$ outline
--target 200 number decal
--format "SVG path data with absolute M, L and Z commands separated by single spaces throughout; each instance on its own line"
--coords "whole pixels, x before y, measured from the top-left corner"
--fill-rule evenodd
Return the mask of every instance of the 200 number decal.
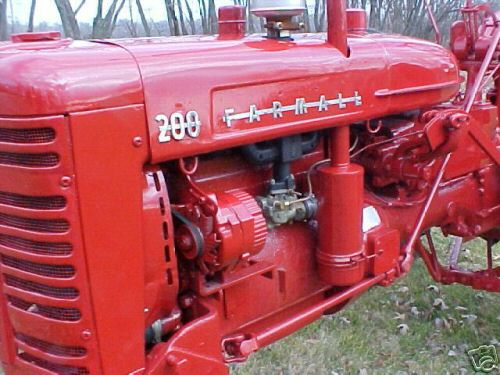
M 195 111 L 188 111 L 185 115 L 179 112 L 173 113 L 169 117 L 163 114 L 157 115 L 155 119 L 159 124 L 159 143 L 165 143 L 170 142 L 172 139 L 178 141 L 183 141 L 187 135 L 192 138 L 196 138 L 200 135 L 201 129 L 201 124 L 198 113 Z

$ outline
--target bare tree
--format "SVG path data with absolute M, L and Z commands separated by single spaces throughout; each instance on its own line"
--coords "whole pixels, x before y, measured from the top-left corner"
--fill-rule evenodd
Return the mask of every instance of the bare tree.
M 314 21 L 315 29 L 318 33 L 325 30 L 325 26 L 326 8 L 325 0 L 315 0 L 314 17 Z
M 129 31 L 131 37 L 136 38 L 138 35 L 137 30 L 134 19 L 133 13 L 133 9 L 132 0 L 128 0 L 129 16 L 130 22 L 127 22 L 127 27 Z
M 374 30 L 408 35 L 424 38 L 433 39 L 433 29 L 428 17 L 425 0 L 346 0 L 347 6 L 366 9 L 370 16 L 369 28 Z M 142 36 L 160 35 L 165 32 L 161 27 L 161 23 L 156 23 L 145 14 L 142 0 L 93 0 L 98 3 L 90 37 L 105 38 L 112 36 L 120 14 L 127 1 L 129 10 L 128 20 L 121 23 L 132 37 Z M 217 18 L 217 7 L 221 0 L 163 0 L 167 13 L 169 35 L 185 35 L 200 32 L 204 34 L 213 34 L 218 31 Z M 86 0 L 54 0 L 60 16 L 63 31 L 66 36 L 76 39 L 81 38 L 81 31 L 77 19 L 77 15 L 85 4 L 90 2 Z M 447 41 L 447 32 L 452 22 L 458 18 L 460 8 L 466 0 L 432 0 L 431 5 L 444 36 L 443 43 Z M 307 31 L 323 32 L 326 27 L 326 0 L 310 0 L 303 18 Z M 13 17 L 12 0 L 0 0 L 0 40 L 6 40 L 12 31 L 8 20 Z M 247 30 L 251 33 L 263 31 L 263 20 L 252 15 L 250 11 L 249 0 L 231 0 L 236 5 L 246 6 L 247 22 Z M 41 3 L 34 0 L 23 0 L 30 5 L 27 31 L 33 31 L 35 27 L 35 20 L 41 16 L 36 12 Z M 493 7 L 500 7 L 500 0 L 492 0 Z M 137 19 L 133 20 L 136 8 L 138 13 Z M 139 28 L 139 17 L 142 27 Z
M 254 17 L 253 16 L 251 12 L 250 5 L 250 0 L 246 0 L 246 6 L 247 24 L 247 29 L 249 33 L 255 33 Z
M 214 34 L 217 33 L 218 29 L 218 23 L 216 11 L 215 0 L 208 0 L 208 22 L 209 30 L 210 34 Z
M 93 25 L 92 38 L 107 38 L 111 37 L 117 21 L 119 15 L 125 4 L 125 0 L 113 0 L 106 13 L 104 17 L 103 0 L 98 0 L 96 17 L 94 19 Z
M 310 20 L 309 9 L 308 10 L 307 0 L 304 0 L 305 5 L 305 9 L 303 17 L 304 17 L 305 30 L 308 32 L 312 31 Z
M 75 10 L 75 15 L 77 15 L 82 8 L 86 2 L 86 0 L 81 0 L 78 6 Z
M 7 40 L 8 36 L 8 32 L 7 11 L 7 0 L 0 0 L 0 40 Z
M 69 0 L 55 0 L 56 5 L 60 16 L 65 36 L 69 38 L 80 39 L 81 35 L 80 34 L 80 29 L 78 23 L 76 19 L 76 14 L 73 9 Z
M 169 26 L 170 31 L 170 35 L 175 36 L 180 35 L 179 24 L 176 13 L 175 8 L 174 0 L 165 0 L 165 5 L 167 13 L 167 19 Z
M 184 16 L 184 14 L 181 0 L 177 0 L 177 4 L 179 15 L 179 20 L 182 33 L 182 35 L 187 35 L 188 33 L 185 23 Z
M 207 34 L 209 33 L 208 20 L 206 5 L 205 0 L 198 0 L 200 18 L 202 26 L 202 32 L 203 34 Z
M 185 0 L 185 3 L 188 14 L 190 27 L 191 29 L 191 34 L 196 34 L 196 26 L 194 18 L 192 9 L 189 0 Z
M 36 0 L 32 0 L 31 3 L 29 18 L 29 22 L 27 31 L 29 32 L 33 32 L 34 30 L 34 23 L 36 4 Z
M 136 3 L 141 20 L 146 36 L 149 37 L 151 36 L 151 30 L 149 26 L 149 24 L 146 18 L 143 7 L 142 6 L 141 0 L 136 0 Z

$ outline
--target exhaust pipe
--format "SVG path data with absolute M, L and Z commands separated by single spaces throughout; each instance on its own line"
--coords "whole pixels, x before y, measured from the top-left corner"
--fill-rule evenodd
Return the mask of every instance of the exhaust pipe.
M 338 49 L 343 55 L 347 57 L 349 53 L 349 50 L 347 42 L 347 30 L 346 7 L 345 0 L 327 0 L 327 43 Z

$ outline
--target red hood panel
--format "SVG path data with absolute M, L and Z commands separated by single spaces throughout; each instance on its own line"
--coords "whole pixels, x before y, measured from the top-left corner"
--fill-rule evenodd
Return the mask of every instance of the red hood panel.
M 106 44 L 65 40 L 22 43 L 0 43 L 0 114 L 5 116 L 18 116 L 59 114 L 143 103 L 142 86 L 137 66 L 129 53 L 116 46 Z
M 241 40 L 224 41 L 211 37 L 164 38 L 148 40 L 124 40 L 115 42 L 133 54 L 139 66 L 143 82 L 148 124 L 151 136 L 152 160 L 157 162 L 282 136 L 294 132 L 300 133 L 324 128 L 336 123 L 349 123 L 443 102 L 454 96 L 457 91 L 459 79 L 455 59 L 446 49 L 429 42 L 403 37 L 380 35 L 350 38 L 351 55 L 348 59 L 324 42 L 321 35 L 300 35 L 293 41 L 278 41 L 265 39 L 259 36 L 251 36 Z M 200 126 L 199 133 L 188 132 L 194 110 L 199 117 Z M 275 102 L 284 109 L 280 115 L 273 115 L 272 109 Z M 323 96 L 331 104 L 319 110 L 319 102 Z M 229 122 L 225 120 L 226 111 L 233 114 Z M 250 111 L 254 111 L 254 118 L 250 120 Z M 306 106 L 297 110 L 296 105 Z

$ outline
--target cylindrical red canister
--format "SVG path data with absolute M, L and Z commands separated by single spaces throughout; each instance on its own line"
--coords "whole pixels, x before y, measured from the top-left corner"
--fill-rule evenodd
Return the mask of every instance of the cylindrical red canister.
M 353 9 L 347 9 L 346 13 L 347 21 L 347 29 L 349 33 L 354 33 L 358 32 L 363 33 L 367 31 L 367 12 L 363 9 L 351 8 Z
M 245 7 L 238 5 L 232 5 L 230 6 L 223 6 L 219 8 L 218 16 L 219 16 L 218 22 L 219 28 L 219 39 L 239 39 L 244 37 L 245 33 L 246 26 L 245 13 Z
M 319 169 L 316 191 L 319 205 L 317 217 L 318 225 L 318 247 L 316 253 L 319 274 L 321 279 L 330 285 L 343 286 L 352 285 L 364 279 L 365 269 L 365 263 L 363 255 L 362 212 L 363 207 L 364 177 L 364 169 L 359 165 L 349 163 L 349 127 L 341 127 L 332 129 L 330 138 L 331 164 Z

